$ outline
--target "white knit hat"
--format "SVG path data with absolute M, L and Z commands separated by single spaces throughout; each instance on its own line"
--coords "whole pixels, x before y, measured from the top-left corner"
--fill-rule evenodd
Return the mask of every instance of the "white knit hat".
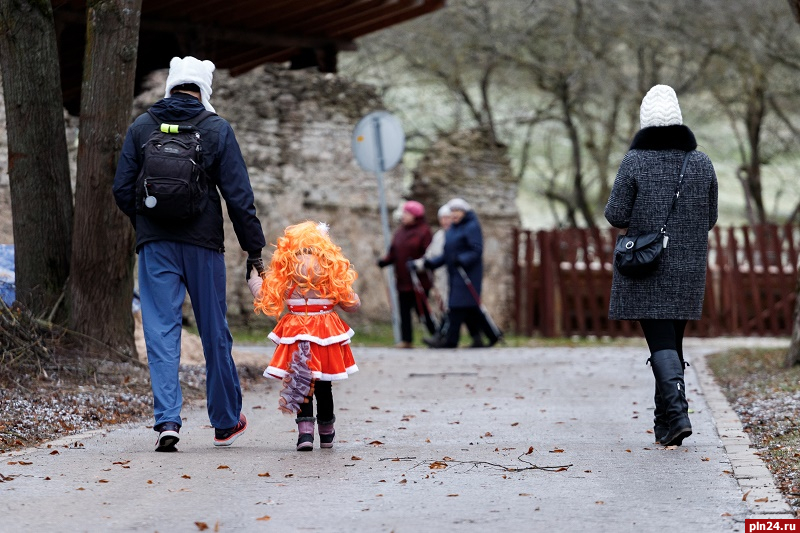
M 212 91 L 212 75 L 215 69 L 214 63 L 208 60 L 201 61 L 191 56 L 187 56 L 182 59 L 178 57 L 173 57 L 170 63 L 170 69 L 166 84 L 165 97 L 169 97 L 173 88 L 179 85 L 191 83 L 197 85 L 200 89 L 201 101 L 207 110 L 213 112 L 215 111 L 209 101 Z
M 448 204 L 443 204 L 439 209 L 437 213 L 437 217 L 440 218 L 448 216 L 450 216 L 452 212 Z
M 676 93 L 670 86 L 664 85 L 654 85 L 647 93 L 643 99 L 640 110 L 640 127 L 643 129 L 648 127 L 659 126 L 682 125 L 682 116 Z
M 453 198 L 446 204 L 451 210 L 456 210 L 464 212 L 469 212 L 473 210 L 469 203 L 464 200 L 460 198 Z

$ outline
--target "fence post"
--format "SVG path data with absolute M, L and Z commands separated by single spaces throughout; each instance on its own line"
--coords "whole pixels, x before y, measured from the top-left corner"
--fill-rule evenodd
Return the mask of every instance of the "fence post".
M 556 337 L 556 313 L 557 313 L 555 293 L 555 279 L 554 264 L 557 259 L 553 257 L 552 240 L 552 233 L 547 231 L 539 231 L 537 235 L 539 242 L 540 259 L 541 281 L 542 287 L 541 291 L 542 297 L 541 317 L 542 333 L 543 337 Z

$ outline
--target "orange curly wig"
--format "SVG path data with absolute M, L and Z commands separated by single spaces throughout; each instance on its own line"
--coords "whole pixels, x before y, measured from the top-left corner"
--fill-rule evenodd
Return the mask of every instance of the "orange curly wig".
M 336 303 L 352 304 L 357 300 L 352 286 L 358 275 L 339 247 L 332 242 L 327 232 L 327 224 L 306 221 L 286 228 L 283 236 L 279 238 L 268 269 L 264 276 L 260 293 L 254 302 L 254 309 L 256 313 L 262 312 L 266 315 L 276 317 L 281 314 L 289 288 L 294 286 L 302 293 L 315 290 L 317 298 L 329 299 Z

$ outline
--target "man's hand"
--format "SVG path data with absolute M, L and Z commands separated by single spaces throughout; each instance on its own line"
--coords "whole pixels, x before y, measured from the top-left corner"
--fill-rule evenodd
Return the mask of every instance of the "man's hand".
M 259 277 L 263 277 L 265 272 L 265 268 L 263 260 L 260 251 L 256 253 L 251 252 L 246 262 L 246 274 L 245 279 L 249 280 L 251 276 L 252 271 L 254 267 Z

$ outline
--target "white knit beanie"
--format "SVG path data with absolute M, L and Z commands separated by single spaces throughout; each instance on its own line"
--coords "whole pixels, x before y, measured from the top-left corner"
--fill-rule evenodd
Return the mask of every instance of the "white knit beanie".
M 469 212 L 473 210 L 470 204 L 463 199 L 459 198 L 453 198 L 446 204 L 452 211 L 456 210 L 464 212 Z
M 682 116 L 676 93 L 670 86 L 664 85 L 656 85 L 649 90 L 643 99 L 640 110 L 640 126 L 642 129 L 655 126 L 661 126 L 682 125 Z
M 213 112 L 215 111 L 209 101 L 212 91 L 212 76 L 215 69 L 214 63 L 208 60 L 201 61 L 191 56 L 187 56 L 182 59 L 178 57 L 173 57 L 170 63 L 170 69 L 166 84 L 165 97 L 169 97 L 173 88 L 179 85 L 191 83 L 197 85 L 200 89 L 201 101 L 207 110 Z
M 437 217 L 440 218 L 448 216 L 450 216 L 452 212 L 449 206 L 450 205 L 444 204 L 439 209 L 437 213 Z

